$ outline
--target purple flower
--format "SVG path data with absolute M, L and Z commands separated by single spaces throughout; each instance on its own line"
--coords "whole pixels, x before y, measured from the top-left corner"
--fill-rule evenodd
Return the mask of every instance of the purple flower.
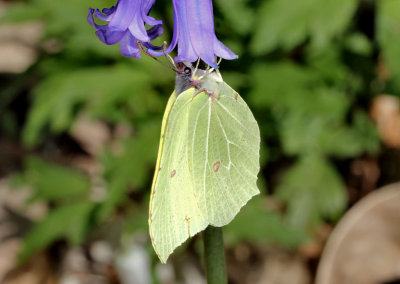
M 215 34 L 213 16 L 212 0 L 172 0 L 174 9 L 174 29 L 173 38 L 170 45 L 165 52 L 170 53 L 178 44 L 178 54 L 174 61 L 179 62 L 193 62 L 200 58 L 210 66 L 217 68 L 215 57 L 216 56 L 226 59 L 235 59 L 239 57 L 218 40 Z M 156 56 L 162 55 L 164 53 L 149 49 L 149 53 Z
M 161 50 L 162 46 L 154 46 L 149 43 L 163 33 L 162 22 L 147 15 L 156 0 L 118 0 L 116 6 L 109 9 L 103 9 L 101 13 L 99 10 L 89 9 L 88 21 L 96 30 L 96 35 L 105 43 L 110 45 L 119 42 L 121 52 L 124 56 L 140 58 L 140 50 L 137 42 L 140 41 L 147 49 L 150 54 L 154 56 L 161 56 L 165 54 Z M 171 43 L 165 52 L 170 53 L 178 44 L 178 54 L 175 59 L 176 62 L 194 62 L 199 58 L 212 67 L 218 68 L 215 58 L 217 56 L 226 59 L 235 59 L 239 57 L 218 40 L 215 34 L 213 16 L 212 0 L 172 0 L 174 11 L 174 28 L 173 37 Z M 105 25 L 96 25 L 92 16 L 109 23 Z M 145 30 L 145 24 L 152 26 L 149 30 Z
M 149 11 L 156 0 L 118 0 L 117 4 L 109 9 L 103 9 L 101 13 L 99 10 L 89 9 L 89 14 L 87 18 L 88 22 L 96 29 L 96 35 L 105 43 L 109 45 L 120 43 L 120 51 L 124 56 L 131 57 L 141 58 L 140 54 L 140 50 L 136 41 L 142 42 L 148 48 L 158 49 L 148 43 L 163 34 L 162 21 L 156 20 L 148 15 Z M 94 22 L 93 16 L 103 21 L 109 22 L 105 25 L 99 25 Z M 147 30 L 145 28 L 145 24 L 153 27 Z

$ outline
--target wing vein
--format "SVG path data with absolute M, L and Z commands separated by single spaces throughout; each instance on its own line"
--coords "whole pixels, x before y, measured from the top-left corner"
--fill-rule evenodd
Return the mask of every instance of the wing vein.
M 208 158 L 209 152 L 208 154 L 209 138 L 210 131 L 211 113 L 211 103 L 208 102 L 209 107 L 208 108 L 208 121 L 207 128 L 206 145 L 206 151 L 205 149 L 206 156 L 204 164 L 203 181 L 203 190 L 205 205 L 206 210 L 207 214 L 207 218 L 208 216 L 209 218 L 207 201 L 206 192 L 206 172 L 207 168 Z
M 231 143 L 227 135 L 223 126 L 219 117 L 218 112 L 216 115 L 220 126 L 223 133 L 225 137 L 227 146 L 228 155 L 229 161 L 227 169 L 230 170 L 231 162 L 230 144 Z
M 219 100 L 216 100 L 216 101 L 221 108 L 230 116 L 242 127 L 245 131 L 246 132 L 250 135 L 254 137 L 256 137 L 256 135 L 255 135 L 248 130 L 249 129 L 245 127 L 240 120 L 229 111 L 224 105 L 219 102 Z

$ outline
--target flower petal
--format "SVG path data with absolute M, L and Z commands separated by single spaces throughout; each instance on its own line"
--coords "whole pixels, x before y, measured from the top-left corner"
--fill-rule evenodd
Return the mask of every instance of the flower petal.
M 96 35 L 105 43 L 110 45 L 120 42 L 120 47 L 121 53 L 125 56 L 140 58 L 140 50 L 137 44 L 137 41 L 141 41 L 143 45 L 156 49 L 158 49 L 149 43 L 149 42 L 160 36 L 163 32 L 162 21 L 157 20 L 147 15 L 155 1 L 156 0 L 118 0 L 116 5 L 108 9 L 104 8 L 100 13 L 100 10 L 89 9 L 89 13 L 87 19 L 88 23 L 96 29 Z M 99 25 L 95 23 L 94 17 L 109 23 L 105 25 Z M 145 24 L 153 26 L 146 30 Z
M 214 51 L 216 56 L 226 59 L 236 59 L 239 57 L 217 39 L 215 35 L 214 40 Z
M 188 25 L 190 37 L 190 40 L 198 56 L 209 65 L 215 68 L 217 67 L 216 65 L 214 51 L 214 45 L 213 41 L 215 36 L 213 16 L 213 11 L 212 4 L 211 0 L 187 0 L 186 3 L 186 10 L 187 18 L 190 19 L 190 25 Z
M 156 20 L 152 17 L 150 16 L 148 16 L 148 14 L 155 1 L 156 0 L 145 0 L 143 4 L 142 5 L 143 8 L 141 10 L 141 16 L 146 24 L 154 26 L 157 25 L 162 24 L 162 20 Z
M 109 23 L 109 27 L 112 29 L 117 30 L 125 30 L 128 28 L 132 21 L 139 7 L 139 1 L 135 0 L 119 0 L 116 7 L 115 11 L 112 15 L 112 17 Z
M 150 40 L 153 40 L 157 38 L 163 34 L 164 30 L 163 26 L 161 25 L 157 25 L 147 30 L 148 37 L 149 35 Z
M 108 16 L 109 15 L 113 13 L 115 11 L 116 7 L 117 6 L 113 6 L 110 8 L 104 8 L 102 9 L 102 13 Z
M 111 13 L 103 13 L 99 11 L 101 10 L 96 9 L 95 13 L 94 11 L 94 16 L 99 19 L 103 21 L 110 21 L 111 16 L 112 17 Z M 104 9 L 103 10 L 104 12 Z
M 109 29 L 100 29 L 96 31 L 96 34 L 100 40 L 101 40 L 108 45 L 112 45 L 120 41 L 126 33 L 126 31 L 113 31 Z
M 174 24 L 173 33 L 173 37 L 170 44 L 166 49 L 165 51 L 166 53 L 170 53 L 175 48 L 177 44 L 180 31 L 180 23 L 177 6 L 178 5 L 180 0 L 172 0 L 174 9 L 173 10 L 173 20 Z M 163 46 L 159 46 L 155 47 L 145 46 L 149 48 L 148 49 L 147 52 L 152 55 L 155 56 L 164 56 L 164 51 L 155 51 L 163 49 Z
M 175 0 L 174 3 L 174 9 L 177 11 L 178 17 L 179 32 L 178 39 L 178 56 L 175 58 L 176 62 L 185 62 L 183 61 L 191 62 L 196 61 L 198 57 L 198 54 L 195 49 L 191 40 L 190 34 L 191 30 L 190 28 L 191 24 L 190 25 L 187 19 L 191 17 L 187 14 L 187 1 Z
M 141 18 L 136 15 L 130 24 L 128 29 L 132 35 L 141 41 L 147 42 L 150 41 L 145 28 L 144 23 Z
M 152 26 L 161 24 L 164 22 L 161 20 L 157 20 L 150 16 L 144 15 L 142 15 L 142 17 L 145 23 L 149 25 L 153 25 Z
M 128 57 L 135 57 L 141 59 L 140 50 L 137 44 L 137 39 L 135 39 L 128 31 L 120 41 L 120 50 L 122 55 Z
M 91 25 L 97 30 L 98 29 L 103 26 L 101 26 L 96 24 L 94 21 L 93 15 L 95 10 L 91 8 L 89 8 L 89 12 L 87 18 L 87 22 Z
M 143 7 L 142 12 L 143 10 L 146 15 L 147 15 L 151 9 L 151 8 L 154 4 L 156 0 L 144 0 L 143 5 Z
M 109 45 L 115 44 L 116 43 L 124 36 L 125 32 L 117 31 L 113 31 L 108 28 L 108 25 L 98 25 L 94 22 L 93 15 L 95 11 L 94 10 L 94 9 L 89 8 L 89 13 L 87 19 L 88 23 L 93 26 L 96 30 L 96 34 L 100 40 Z

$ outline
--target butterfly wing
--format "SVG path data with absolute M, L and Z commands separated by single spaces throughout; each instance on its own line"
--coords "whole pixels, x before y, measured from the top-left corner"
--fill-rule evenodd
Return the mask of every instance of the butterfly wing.
M 218 81 L 211 77 L 209 84 L 204 84 L 212 89 L 197 94 L 196 88 L 191 88 L 178 96 L 171 98 L 164 115 L 160 145 L 159 157 L 153 182 L 150 210 L 149 225 L 153 246 L 161 261 L 165 262 L 174 249 L 190 237 L 205 229 L 208 225 L 221 226 L 228 224 L 253 195 L 259 193 L 256 183 L 259 166 L 259 152 L 260 138 L 258 126 L 250 110 L 242 98 L 223 81 Z
M 189 129 L 193 123 L 189 120 L 190 111 L 192 110 L 192 99 L 195 92 L 195 88 L 191 88 L 178 96 L 173 102 L 170 110 L 167 109 L 164 115 L 164 123 L 160 141 L 159 162 L 154 178 L 150 206 L 150 215 L 149 219 L 150 233 L 152 240 L 153 246 L 161 261 L 165 263 L 168 257 L 176 247 L 183 243 L 186 239 L 202 230 L 207 226 L 207 222 L 199 207 L 195 196 L 194 187 L 188 154 L 191 143 L 188 143 L 189 139 Z

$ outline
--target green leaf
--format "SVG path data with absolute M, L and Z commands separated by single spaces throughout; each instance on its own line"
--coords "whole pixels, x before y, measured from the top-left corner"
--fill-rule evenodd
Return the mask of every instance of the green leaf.
M 307 103 L 305 98 L 307 98 L 309 93 L 308 89 L 318 83 L 318 74 L 316 74 L 309 68 L 305 68 L 290 62 L 280 62 L 282 63 L 256 64 L 251 72 L 253 81 L 252 84 L 252 90 L 250 94 L 250 100 L 253 105 L 258 108 L 271 107 L 273 111 L 281 111 L 282 109 L 287 107 L 296 108 L 300 105 Z
M 314 73 L 318 75 L 318 84 L 326 84 L 329 86 L 333 86 L 344 89 L 350 89 L 346 86 L 354 84 L 355 77 L 350 77 L 355 75 L 350 72 L 348 65 L 347 67 L 343 61 L 343 50 L 342 43 L 333 43 L 325 47 L 317 50 L 309 49 L 307 51 L 306 58 L 307 64 Z
M 87 202 L 81 202 L 64 206 L 53 210 L 37 223 L 33 227 L 24 238 L 22 247 L 19 255 L 19 259 L 22 263 L 39 251 L 45 248 L 58 239 L 64 237 L 68 239 L 71 243 L 75 245 L 81 242 L 86 235 L 87 225 L 89 221 L 90 214 L 95 204 Z
M 122 151 L 117 155 L 110 152 L 105 153 L 102 157 L 102 162 L 105 167 L 105 172 L 104 176 L 108 184 L 106 197 L 104 201 L 101 205 L 98 211 L 98 218 L 101 220 L 107 217 L 114 208 L 123 202 L 129 189 L 137 190 L 142 189 L 147 185 L 150 179 L 151 169 L 154 165 L 157 150 L 158 134 L 160 127 L 159 119 L 156 118 L 145 123 L 142 123 L 140 127 L 133 136 L 126 140 L 121 142 Z
M 366 152 L 370 154 L 376 154 L 380 147 L 380 139 L 376 127 L 368 116 L 364 111 L 359 110 L 354 113 L 352 125 L 333 128 L 330 128 L 330 131 L 325 131 L 323 136 L 321 138 L 321 145 L 323 145 L 324 151 L 337 157 L 351 157 L 358 156 Z
M 374 153 L 379 149 L 379 137 L 375 127 L 367 115 L 363 112 L 359 111 L 354 114 L 354 120 L 353 124 L 349 126 L 345 124 L 344 118 L 343 106 L 337 105 L 335 110 L 335 105 L 333 101 L 329 111 L 329 104 L 326 104 L 326 112 L 324 112 L 324 107 L 315 100 L 313 100 L 316 106 L 321 106 L 321 113 L 313 113 L 311 109 L 309 112 L 297 112 L 293 111 L 287 114 L 280 122 L 280 131 L 281 139 L 284 151 L 289 155 L 309 153 L 329 154 L 338 157 L 351 157 L 359 155 L 365 152 Z M 335 111 L 339 112 L 335 115 Z
M 68 130 L 77 115 L 77 110 L 81 107 L 85 106 L 86 110 L 93 116 L 99 118 L 106 118 L 110 121 L 121 121 L 126 122 L 128 113 L 135 115 L 142 115 L 146 114 L 153 109 L 158 109 L 158 102 L 154 100 L 155 93 L 149 90 L 149 86 L 150 75 L 125 65 L 115 65 L 117 66 L 106 67 L 90 68 L 75 70 L 70 70 L 49 76 L 35 90 L 35 98 L 33 106 L 29 114 L 27 123 L 23 132 L 23 141 L 28 146 L 33 146 L 38 140 L 43 129 L 49 124 L 51 130 L 55 133 L 59 133 Z
M 37 158 L 31 157 L 26 162 L 24 177 L 26 183 L 27 183 L 33 187 L 34 191 L 33 199 L 40 199 L 50 201 L 60 201 L 73 198 L 84 197 L 90 189 L 90 182 L 88 178 L 78 171 L 56 165 Z
M 374 127 L 368 117 L 360 118 L 360 114 L 354 115 L 354 122 L 351 124 L 346 121 L 351 104 L 351 100 L 342 87 L 346 82 L 342 75 L 346 73 L 345 69 L 332 61 L 336 58 L 335 54 L 325 53 L 329 59 L 315 60 L 318 58 L 309 58 L 312 63 L 319 61 L 311 67 L 304 67 L 288 62 L 273 64 L 259 64 L 252 71 L 253 88 L 250 94 L 250 99 L 254 106 L 262 110 L 269 109 L 278 127 L 278 131 L 284 152 L 289 155 L 312 153 L 327 154 L 342 157 L 350 157 L 361 154 L 366 151 L 371 152 L 377 149 L 378 141 L 377 135 L 374 135 Z M 338 65 L 337 68 L 326 68 Z M 318 57 L 322 56 L 321 52 Z
M 287 219 L 292 225 L 308 229 L 312 229 L 320 223 L 322 218 L 337 219 L 345 208 L 347 199 L 346 195 L 345 186 L 340 177 L 333 167 L 324 158 L 317 155 L 303 155 L 299 160 L 284 176 L 282 182 L 277 189 L 277 197 L 286 202 L 288 207 Z
M 309 37 L 311 38 L 311 44 L 313 48 L 323 48 L 336 36 L 341 35 L 350 22 L 357 6 L 358 0 L 327 0 L 323 1 L 317 0 L 300 0 L 296 1 L 288 0 L 272 0 L 268 1 L 264 1 L 259 10 L 256 25 L 256 29 L 251 44 L 251 51 L 256 54 L 266 53 L 278 48 L 289 50 L 302 43 Z
M 306 236 L 302 230 L 287 224 L 279 213 L 271 211 L 268 207 L 267 200 L 260 197 L 255 197 L 243 208 L 233 221 L 224 228 L 224 238 L 229 246 L 234 246 L 243 241 L 262 244 L 269 243 L 278 244 L 287 248 L 292 248 L 297 246 L 306 240 Z
M 372 54 L 373 48 L 371 41 L 363 34 L 361 33 L 354 33 L 345 38 L 345 47 L 349 50 L 357 54 L 364 56 L 369 56 Z
M 254 20 L 254 16 L 253 11 L 250 7 L 249 0 L 219 0 L 215 2 L 216 4 L 226 20 L 228 21 L 228 25 L 236 32 L 241 35 L 246 34 L 250 31 L 253 25 Z

